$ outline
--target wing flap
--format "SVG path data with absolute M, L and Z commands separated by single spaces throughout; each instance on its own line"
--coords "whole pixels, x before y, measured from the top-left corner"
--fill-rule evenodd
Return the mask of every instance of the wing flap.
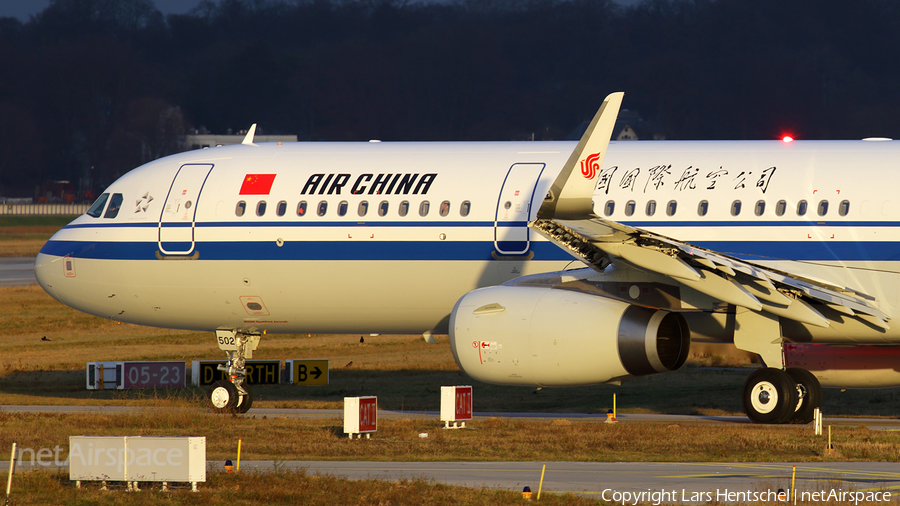
M 807 303 L 801 299 L 793 300 L 789 306 L 783 306 L 774 304 L 764 303 L 763 310 L 772 314 L 823 328 L 829 327 L 829 320 Z
M 627 262 L 645 270 L 652 271 L 684 281 L 697 281 L 701 279 L 701 274 L 680 258 L 655 249 L 644 248 L 630 243 L 620 243 L 594 242 L 595 246 L 610 255 L 621 258 Z
M 700 272 L 700 278 L 696 280 L 677 279 L 681 284 L 685 285 L 720 301 L 748 308 L 757 311 L 761 310 L 763 306 L 757 298 L 752 294 L 742 285 L 733 279 L 720 276 L 718 274 L 704 270 Z

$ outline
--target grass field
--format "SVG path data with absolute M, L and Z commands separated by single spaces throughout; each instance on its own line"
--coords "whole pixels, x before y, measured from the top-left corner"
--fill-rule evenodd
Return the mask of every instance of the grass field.
M 167 407 L 159 410 L 138 410 L 117 414 L 22 414 L 0 413 L 0 424 L 3 428 L 0 445 L 16 440 L 22 448 L 68 448 L 68 435 L 206 436 L 207 457 L 212 460 L 236 459 L 237 439 L 242 438 L 242 460 L 347 460 L 427 462 L 432 461 L 507 461 L 692 462 L 877 461 L 900 462 L 900 433 L 863 428 L 835 427 L 833 434 L 837 452 L 826 456 L 824 439 L 805 426 L 766 426 L 743 424 L 602 423 L 595 421 L 575 422 L 567 420 L 537 421 L 494 417 L 472 421 L 468 430 L 442 430 L 436 419 L 381 419 L 374 438 L 348 443 L 340 417 L 307 419 L 276 417 L 260 418 L 221 416 L 203 410 Z M 169 405 L 163 399 L 150 403 L 162 407 Z
M 14 257 L 35 256 L 43 245 L 50 237 L 55 232 L 73 220 L 75 216 L 0 216 L 0 257 Z
M 739 394 L 749 370 L 741 359 L 710 355 L 695 356 L 678 372 L 633 379 L 619 386 L 607 385 L 573 388 L 548 388 L 538 391 L 532 388 L 496 386 L 474 382 L 459 370 L 451 356 L 447 336 L 437 336 L 438 344 L 427 344 L 418 336 L 387 335 L 365 337 L 365 343 L 359 343 L 360 335 L 266 335 L 253 358 L 283 359 L 330 358 L 331 380 L 329 386 L 305 387 L 292 385 L 256 386 L 254 406 L 277 408 L 341 408 L 344 396 L 378 395 L 380 408 L 396 410 L 439 410 L 439 392 L 442 385 L 473 384 L 475 411 L 500 412 L 523 411 L 603 413 L 612 406 L 612 393 L 617 393 L 617 409 L 623 413 L 741 414 Z M 191 405 L 206 394 L 200 389 L 112 391 L 88 391 L 85 387 L 85 363 L 89 361 L 135 360 L 192 360 L 225 358 L 210 333 L 195 333 L 121 324 L 81 313 L 56 302 L 37 286 L 0 288 L 0 404 L 94 404 L 142 405 L 149 398 L 162 396 L 174 405 Z M 823 411 L 830 415 L 865 416 L 898 416 L 900 412 L 900 391 L 896 389 L 849 390 L 826 389 Z M 699 367 L 711 363 L 731 367 Z

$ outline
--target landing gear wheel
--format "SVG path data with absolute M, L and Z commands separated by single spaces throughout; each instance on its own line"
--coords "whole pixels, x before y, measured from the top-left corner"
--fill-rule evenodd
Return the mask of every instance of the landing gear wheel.
M 799 396 L 795 382 L 788 373 L 779 369 L 767 368 L 755 371 L 748 377 L 743 389 L 742 401 L 745 413 L 754 423 L 785 423 L 793 417 L 799 402 Z
M 252 406 L 253 398 L 252 393 L 246 381 L 240 386 L 246 393 L 246 395 L 240 395 L 235 409 L 239 413 L 247 413 Z
M 252 352 L 257 348 L 260 338 L 260 333 L 241 332 L 236 329 L 223 327 L 216 330 L 216 341 L 220 349 L 224 351 L 228 359 L 226 364 L 216 367 L 230 380 L 220 380 L 215 383 L 210 393 L 210 397 L 214 410 L 218 412 L 231 412 L 246 413 L 252 406 L 253 398 L 247 383 L 246 359 L 252 358 Z
M 239 393 L 236 386 L 231 382 L 227 380 L 218 380 L 213 385 L 210 391 L 210 400 L 214 410 L 220 413 L 226 413 L 233 412 L 238 404 L 239 400 Z
M 815 376 L 810 372 L 804 369 L 796 368 L 789 368 L 785 371 L 797 385 L 797 388 L 803 392 L 795 411 L 790 421 L 792 423 L 807 424 L 813 421 L 815 408 L 821 408 L 822 396 L 821 385 Z

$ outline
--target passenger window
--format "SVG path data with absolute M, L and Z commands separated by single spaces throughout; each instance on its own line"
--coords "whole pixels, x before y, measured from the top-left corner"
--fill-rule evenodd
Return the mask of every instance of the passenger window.
M 838 212 L 840 216 L 845 216 L 848 214 L 850 205 L 848 200 L 844 200 L 839 204 L 839 208 Z
M 338 215 L 340 216 L 344 216 L 347 214 L 348 208 L 349 205 L 347 201 L 341 201 L 338 205 Z
M 806 200 L 802 200 L 798 202 L 797 209 L 797 215 L 799 216 L 803 216 L 806 214 L 808 205 Z
M 102 213 L 107 201 L 109 197 L 109 193 L 104 193 L 100 195 L 87 212 L 86 214 L 95 218 L 99 218 Z
M 383 201 L 379 203 L 378 210 L 378 215 L 382 217 L 387 215 L 389 209 L 389 205 L 388 201 Z
M 326 201 L 322 201 L 318 204 L 317 209 L 317 215 L 321 217 L 321 216 L 325 216 L 325 215 L 327 211 L 327 203 Z
M 604 207 L 604 215 L 606 216 L 610 216 L 614 213 L 615 205 L 614 201 L 609 200 L 611 201 L 607 201 Z
M 399 206 L 398 210 L 399 216 L 404 217 L 408 214 L 409 208 L 409 202 L 407 201 L 402 201 Z
M 256 208 L 256 215 L 261 217 L 265 215 L 267 205 L 265 201 L 259 201 Z
M 672 200 L 667 203 L 666 209 L 666 213 L 668 216 L 672 216 L 675 214 L 677 207 L 677 202 L 673 200 Z
M 655 213 L 656 208 L 656 204 L 655 200 L 649 200 L 646 206 L 646 215 L 649 216 L 653 216 Z
M 298 205 L 297 211 L 297 215 L 301 217 L 306 215 L 307 207 L 307 202 L 305 201 L 301 201 Z
M 116 193 L 111 196 L 110 202 L 105 214 L 104 213 L 104 218 L 115 218 L 120 210 L 123 199 L 122 194 Z M 186 204 L 186 208 L 189 208 L 190 200 Z
M 470 201 L 463 201 L 460 207 L 460 216 L 465 217 L 469 215 L 471 205 Z
M 364 217 L 367 213 L 368 209 L 368 202 L 364 200 L 359 203 L 358 208 L 358 214 L 360 217 Z
M 708 201 L 704 200 L 699 203 L 697 212 L 699 216 L 705 216 L 708 212 L 708 208 L 709 206 Z
M 827 200 L 821 200 L 818 205 L 817 212 L 819 216 L 824 216 L 827 214 L 828 210 L 828 206 L 829 204 Z
M 786 210 L 786 201 L 784 200 L 779 200 L 776 204 L 775 212 L 776 216 L 782 216 L 785 214 Z
M 430 207 L 429 201 L 422 201 L 419 208 L 419 215 L 423 217 L 427 215 L 429 211 Z
M 445 200 L 441 203 L 439 211 L 440 216 L 444 217 L 448 216 L 450 208 L 450 202 Z
M 762 216 L 765 210 L 765 201 L 761 200 L 758 200 L 754 208 L 754 214 L 757 216 Z
M 624 214 L 629 217 L 633 215 L 635 211 L 636 205 L 635 201 L 631 200 L 631 201 L 626 202 L 624 210 Z
M 278 217 L 285 216 L 286 212 L 287 205 L 286 201 L 281 201 L 277 204 L 276 213 Z
M 737 216 L 740 214 L 741 210 L 741 201 L 739 200 L 734 200 L 731 206 L 731 211 L 730 211 L 732 216 Z
M 244 214 L 246 210 L 246 202 L 244 201 L 239 201 L 236 206 L 235 212 L 237 217 L 242 217 Z

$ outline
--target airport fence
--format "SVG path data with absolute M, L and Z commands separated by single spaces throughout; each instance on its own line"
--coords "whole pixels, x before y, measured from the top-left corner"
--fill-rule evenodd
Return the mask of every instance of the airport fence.
M 43 203 L 36 204 L 5 203 L 0 205 L 0 215 L 17 215 L 21 216 L 42 215 L 50 215 L 65 216 L 70 215 L 74 216 L 83 214 L 89 209 L 90 204 Z

